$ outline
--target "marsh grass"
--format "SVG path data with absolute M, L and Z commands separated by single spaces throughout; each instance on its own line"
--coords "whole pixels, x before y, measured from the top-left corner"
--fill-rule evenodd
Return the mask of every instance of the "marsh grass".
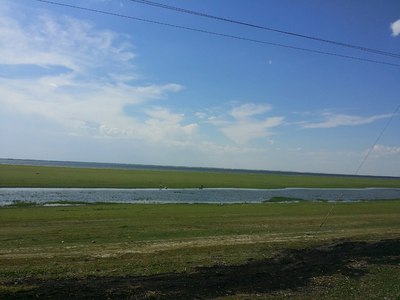
M 295 202 L 299 202 L 306 201 L 300 198 L 296 198 L 280 196 L 276 196 L 269 199 L 270 200 L 265 200 L 264 203 L 270 202 L 271 203 L 286 203 Z
M 283 175 L 248 173 L 199 172 L 179 171 L 135 170 L 113 169 L 78 168 L 31 166 L 0 165 L 0 187 L 61 187 L 100 188 L 158 188 L 162 187 L 177 188 L 258 188 L 264 189 L 294 187 L 309 188 L 354 188 L 377 187 L 400 188 L 400 179 L 390 178 L 359 177 L 302 175 Z
M 26 207 L 30 207 L 38 205 L 36 202 L 24 201 L 23 201 L 16 200 L 12 202 L 9 206 L 14 207 L 19 207 L 21 208 Z

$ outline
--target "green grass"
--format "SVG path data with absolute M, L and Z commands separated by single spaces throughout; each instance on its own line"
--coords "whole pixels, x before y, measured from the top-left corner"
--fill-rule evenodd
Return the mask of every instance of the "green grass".
M 306 249 L 340 240 L 363 241 L 374 241 L 400 237 L 400 200 L 386 201 L 369 201 L 354 203 L 336 203 L 333 211 L 321 229 L 320 224 L 333 205 L 327 202 L 309 202 L 286 198 L 275 198 L 276 203 L 221 205 L 193 204 L 182 205 L 174 204 L 155 205 L 99 204 L 72 206 L 48 207 L 19 202 L 7 207 L 0 207 L 0 299 L 37 289 L 36 280 L 46 280 L 80 278 L 125 278 L 129 276 L 151 276 L 155 274 L 195 274 L 198 267 L 225 266 L 242 266 L 251 261 L 260 261 L 271 258 L 285 249 Z M 157 188 L 161 185 L 173 188 L 206 187 L 276 188 L 291 187 L 400 187 L 400 179 L 354 178 L 335 176 L 309 176 L 163 171 L 71 168 L 0 165 L 0 187 L 76 187 Z M 345 263 L 361 265 L 366 274 L 353 278 L 340 270 L 324 275 L 320 273 L 310 278 L 309 284 L 295 289 L 280 289 L 265 293 L 254 293 L 250 291 L 224 297 L 224 299 L 278 299 L 290 297 L 294 299 L 341 299 L 345 298 L 360 299 L 399 299 L 400 260 L 398 256 L 385 263 L 358 257 Z M 149 297 L 156 295 L 156 291 L 149 290 Z
M 304 200 L 299 198 L 295 198 L 282 196 L 275 196 L 268 200 L 263 201 L 266 203 L 269 202 L 269 203 L 280 202 L 285 202 L 283 203 L 290 202 L 295 202 L 306 201 Z
M 355 177 L 298 175 L 285 175 L 242 173 L 200 172 L 174 171 L 139 170 L 77 168 L 31 166 L 0 165 L 0 187 L 48 187 L 115 188 L 157 188 L 164 186 L 171 188 L 197 188 L 201 186 L 208 188 L 218 187 L 225 188 L 259 188 L 263 189 L 292 187 L 315 188 L 354 188 L 377 187 L 400 188 L 400 179 Z
M 319 226 L 326 213 L 330 210 L 331 203 L 286 203 L 227 205 L 135 205 L 116 204 L 57 207 L 0 207 L 0 291 L 10 292 L 11 287 L 5 282 L 13 282 L 22 278 L 69 278 L 93 276 L 120 276 L 147 275 L 171 272 L 190 272 L 201 266 L 242 264 L 250 260 L 264 259 L 285 248 L 302 248 L 326 243 L 338 239 L 371 240 L 400 237 L 400 200 L 351 203 L 339 203 L 335 205 L 335 210 L 321 230 Z M 375 267 L 365 280 L 373 280 L 387 276 L 391 267 Z M 314 296 L 333 294 L 338 292 L 334 290 L 313 291 Z M 345 280 L 340 274 L 326 280 L 335 283 Z M 346 283 L 349 290 L 360 285 L 359 281 Z M 398 267 L 391 271 L 399 274 Z

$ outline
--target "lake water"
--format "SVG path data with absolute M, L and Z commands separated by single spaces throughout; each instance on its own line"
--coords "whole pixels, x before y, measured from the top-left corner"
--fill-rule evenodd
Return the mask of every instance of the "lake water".
M 96 202 L 131 203 L 225 203 L 259 203 L 270 200 L 275 197 L 282 197 L 299 199 L 313 201 L 321 200 L 332 201 L 350 201 L 371 200 L 400 199 L 400 188 L 374 188 L 352 189 L 296 188 L 274 189 L 164 189 L 117 189 L 67 188 L 0 188 L 0 206 L 9 205 L 16 201 L 41 203 L 65 201 L 75 201 L 91 203 Z

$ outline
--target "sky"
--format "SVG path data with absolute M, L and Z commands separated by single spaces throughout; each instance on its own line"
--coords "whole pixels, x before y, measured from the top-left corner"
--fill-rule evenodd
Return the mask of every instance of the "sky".
M 0 158 L 14 158 L 229 168 L 372 175 L 400 176 L 400 112 L 395 110 L 400 104 L 400 67 L 287 48 L 104 14 L 32 0 L 0 0 Z M 317 0 L 154 0 L 159 3 L 289 32 L 400 54 L 400 2 L 396 0 L 321 1 Z M 155 7 L 127 0 L 53 0 L 57 2 L 122 15 L 243 38 L 400 65 L 400 58 L 381 55 L 298 37 Z

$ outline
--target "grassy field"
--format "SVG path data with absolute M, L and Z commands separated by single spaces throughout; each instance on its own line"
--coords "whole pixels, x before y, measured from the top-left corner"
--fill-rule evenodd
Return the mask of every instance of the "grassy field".
M 56 207 L 0 207 L 0 298 L 9 299 L 22 298 L 159 299 L 278 299 L 290 297 L 294 299 L 400 299 L 400 200 L 351 203 L 336 203 L 334 211 L 321 229 L 320 224 L 331 207 L 331 203 L 278 203 L 251 205 L 134 205 L 112 204 Z
M 351 203 L 337 203 L 325 224 L 323 220 L 334 204 L 324 202 L 314 203 L 309 202 L 230 205 L 147 205 L 101 204 L 51 207 L 20 203 L 14 206 L 0 207 L 0 299 L 204 299 L 303 299 L 307 298 L 324 299 L 400 299 L 400 200 Z M 354 177 L 258 174 L 75 168 L 0 165 L 0 187 L 84 187 L 147 188 L 234 187 L 239 188 L 334 187 L 352 188 L 373 187 L 400 187 L 400 179 L 386 179 Z
M 166 186 L 170 188 L 196 188 L 202 186 L 206 188 L 218 187 L 227 188 L 231 187 L 240 188 L 259 188 L 263 189 L 293 187 L 357 188 L 372 187 L 393 187 L 400 188 L 400 179 L 353 177 L 327 176 L 285 175 L 258 174 L 240 173 L 164 171 L 109 169 L 100 169 L 28 166 L 6 165 L 0 165 L 0 187 L 86 187 L 99 188 L 103 187 L 116 188 L 157 188 L 161 186 Z

